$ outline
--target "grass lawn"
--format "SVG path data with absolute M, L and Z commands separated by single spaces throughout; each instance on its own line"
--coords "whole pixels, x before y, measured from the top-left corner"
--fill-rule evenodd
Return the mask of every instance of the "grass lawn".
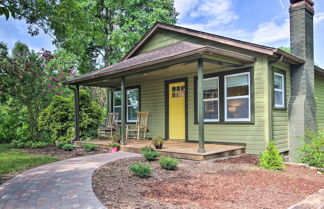
M 57 161 L 57 157 L 45 156 L 34 156 L 26 153 L 17 149 L 14 149 L 10 148 L 8 144 L 0 144 L 0 175 L 23 170 L 27 169 L 31 167 L 49 163 L 56 161 Z

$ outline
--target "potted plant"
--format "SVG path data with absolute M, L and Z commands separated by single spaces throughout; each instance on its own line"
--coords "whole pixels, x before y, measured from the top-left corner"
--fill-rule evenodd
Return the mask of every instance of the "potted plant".
M 163 143 L 164 143 L 164 139 L 162 137 L 158 136 L 156 138 L 155 136 L 152 140 L 152 143 L 156 149 L 162 149 Z
M 112 150 L 112 152 L 118 152 L 120 148 L 120 144 L 116 143 L 113 143 L 109 144 L 109 148 L 110 146 Z
M 121 140 L 120 136 L 116 134 L 117 135 L 114 135 L 111 137 L 112 141 L 112 143 L 116 143 L 120 144 Z

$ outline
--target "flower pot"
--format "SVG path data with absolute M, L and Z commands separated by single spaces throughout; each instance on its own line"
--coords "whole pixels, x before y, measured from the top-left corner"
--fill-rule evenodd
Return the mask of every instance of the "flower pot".
M 154 148 L 158 149 L 162 149 L 163 144 L 159 144 L 154 146 L 156 147 Z
M 113 147 L 111 148 L 112 152 L 118 152 L 118 147 Z

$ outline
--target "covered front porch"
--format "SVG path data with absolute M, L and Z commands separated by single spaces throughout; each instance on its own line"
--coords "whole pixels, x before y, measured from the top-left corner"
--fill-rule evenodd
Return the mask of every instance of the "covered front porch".
M 245 154 L 245 146 L 234 145 L 216 144 L 204 144 L 205 153 L 197 153 L 197 144 L 193 143 L 170 140 L 165 141 L 162 149 L 155 150 L 166 156 L 173 157 L 182 159 L 197 160 L 207 160 L 238 155 Z M 141 148 L 147 146 L 151 146 L 151 140 L 138 140 L 140 141 L 132 140 L 125 140 L 127 141 L 126 145 L 121 145 L 121 151 L 132 152 L 137 153 L 141 153 Z M 113 141 L 107 140 L 92 140 L 90 141 L 77 141 L 74 143 L 78 146 L 82 146 L 82 144 L 92 143 L 97 145 L 102 148 L 107 149 L 109 144 Z
M 159 150 L 175 157 L 180 155 L 187 159 L 207 159 L 244 153 L 245 145 L 244 138 L 237 135 L 240 131 L 244 131 L 246 124 L 224 123 L 224 114 L 218 112 L 216 105 L 212 107 L 212 114 L 218 114 L 216 120 L 205 120 L 206 113 L 204 105 L 204 87 L 207 73 L 223 78 L 228 72 L 241 73 L 253 77 L 251 68 L 256 60 L 253 56 L 231 52 L 223 49 L 184 42 L 180 42 L 169 46 L 133 57 L 111 66 L 66 83 L 75 86 L 75 113 L 76 117 L 74 141 L 79 141 L 79 85 L 107 88 L 109 101 L 108 112 L 120 112 L 120 121 L 118 131 L 121 137 L 122 150 L 139 152 L 140 148 L 150 144 L 149 140 L 137 142 L 126 139 L 126 125 L 134 125 L 134 120 L 129 112 L 131 105 L 128 100 L 128 90 L 136 88 L 139 92 L 137 110 L 149 113 L 148 122 L 148 138 L 160 136 L 167 140 L 164 149 Z M 224 102 L 217 100 L 220 96 L 218 92 L 222 81 L 218 81 L 217 89 L 210 93 L 219 106 Z M 179 109 L 176 102 L 171 106 L 170 101 L 171 97 L 177 99 L 183 96 L 183 109 Z M 120 92 L 120 100 L 117 106 L 113 98 L 116 91 Z M 107 144 L 107 141 L 92 141 L 90 143 Z M 233 128 L 238 130 L 232 137 L 229 133 L 234 133 Z M 208 143 L 204 143 L 206 133 L 208 137 Z M 253 122 L 247 125 L 253 126 Z M 246 130 L 251 132 L 254 130 Z

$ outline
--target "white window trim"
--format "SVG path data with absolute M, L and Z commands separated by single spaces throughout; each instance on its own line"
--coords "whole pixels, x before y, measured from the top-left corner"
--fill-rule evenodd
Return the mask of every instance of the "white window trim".
M 129 107 L 132 107 L 137 106 L 139 110 L 139 100 L 137 105 L 129 105 L 128 102 L 128 91 L 133 90 L 137 90 L 139 94 L 139 88 L 133 88 L 131 89 L 127 89 L 126 92 L 126 121 L 129 122 L 134 122 L 138 121 L 136 119 L 134 120 L 129 120 L 128 111 Z
M 122 106 L 121 105 L 117 105 L 116 107 L 115 102 L 115 93 L 121 92 L 120 93 L 122 92 L 120 91 L 113 91 L 113 99 L 112 97 L 113 101 L 113 109 L 112 110 L 115 114 L 115 108 L 120 108 L 121 110 Z M 116 120 L 119 122 L 121 122 L 121 120 Z
M 285 76 L 283 74 L 279 73 L 276 73 L 275 71 L 274 75 L 281 77 L 282 85 L 282 89 L 279 89 L 274 87 L 274 92 L 282 92 L 282 100 L 283 104 L 276 104 L 275 97 L 274 95 L 274 107 L 277 108 L 284 108 L 285 106 Z
M 216 77 L 212 77 L 204 79 L 204 81 L 209 80 L 218 80 L 218 90 L 217 88 L 218 92 L 217 90 L 218 93 L 217 98 L 207 99 L 203 99 L 204 104 L 207 101 L 217 101 L 218 105 L 218 112 L 217 119 L 205 119 L 204 117 L 204 122 L 217 122 L 221 121 L 219 119 L 219 112 L 220 108 L 219 105 L 220 107 L 219 102 L 219 78 L 218 76 Z M 199 120 L 199 110 L 198 112 L 198 122 Z
M 225 122 L 247 122 L 251 121 L 251 87 L 250 76 L 250 72 L 245 72 L 243 73 L 233 74 L 224 76 L 224 106 L 225 118 Z M 250 95 L 242 96 L 227 97 L 227 78 L 230 77 L 238 76 L 240 75 L 248 75 L 248 94 Z M 227 100 L 236 99 L 245 99 L 243 98 L 248 98 L 249 105 L 248 110 L 248 118 L 241 118 L 229 119 L 227 113 Z

